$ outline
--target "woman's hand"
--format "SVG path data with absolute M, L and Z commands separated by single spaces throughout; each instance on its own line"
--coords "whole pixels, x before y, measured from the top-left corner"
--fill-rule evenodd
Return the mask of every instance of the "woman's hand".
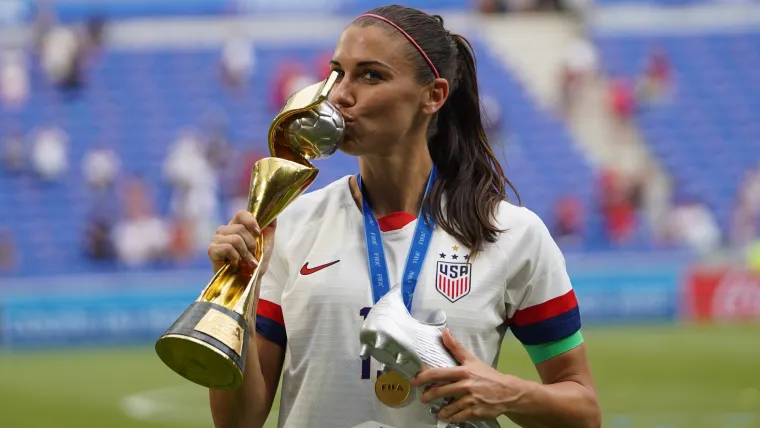
M 246 266 L 254 269 L 261 264 L 260 269 L 262 274 L 266 271 L 268 260 L 274 244 L 274 230 L 276 226 L 275 221 L 262 232 L 259 226 L 251 213 L 244 210 L 237 212 L 228 224 L 217 229 L 208 248 L 208 254 L 215 273 L 227 263 L 236 268 Z M 264 242 L 264 260 L 256 260 L 255 255 L 258 245 L 256 238 L 261 237 L 263 232 Z
M 457 367 L 425 369 L 412 382 L 412 386 L 417 387 L 429 384 L 440 384 L 430 388 L 421 395 L 421 401 L 426 404 L 438 398 L 454 397 L 454 401 L 439 410 L 437 416 L 440 420 L 450 422 L 459 422 L 494 419 L 503 414 L 510 408 L 510 404 L 520 398 L 522 386 L 522 381 L 518 378 L 501 373 L 480 360 L 466 349 L 452 335 L 447 329 L 443 334 L 443 343 L 461 365 Z

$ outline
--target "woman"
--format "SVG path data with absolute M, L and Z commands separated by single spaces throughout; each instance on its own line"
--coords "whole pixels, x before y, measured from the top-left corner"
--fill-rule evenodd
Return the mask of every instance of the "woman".
M 600 427 L 600 412 L 582 341 L 577 305 L 565 270 L 564 259 L 539 218 L 526 209 L 506 203 L 507 180 L 489 146 L 481 122 L 475 64 L 468 41 L 445 30 L 442 19 L 400 5 L 373 9 L 347 27 L 339 40 L 331 65 L 342 76 L 329 98 L 346 118 L 347 131 L 340 150 L 359 159 L 359 176 L 346 177 L 302 197 L 278 217 L 276 245 L 274 225 L 261 232 L 249 213 L 240 211 L 227 226 L 220 227 L 208 250 L 215 270 L 227 262 L 254 264 L 255 236 L 263 233 L 268 244 L 260 267 L 267 270 L 262 279 L 255 337 L 249 350 L 243 388 L 232 391 L 211 391 L 210 401 L 216 427 L 262 427 L 270 411 L 287 353 L 290 360 L 284 373 L 279 427 L 436 427 L 436 419 L 454 421 L 490 419 L 503 414 L 524 427 Z M 420 395 L 420 400 L 402 408 L 390 408 L 377 401 L 374 386 L 379 366 L 370 360 L 361 361 L 358 337 L 363 318 L 384 291 L 374 276 L 370 279 L 370 260 L 385 263 L 391 285 L 408 276 L 404 266 L 420 212 L 428 217 L 433 232 L 417 280 L 411 312 L 417 316 L 440 308 L 446 312 L 452 334 L 444 335 L 444 343 L 463 366 L 422 371 L 415 384 L 451 383 L 449 389 L 437 386 Z M 536 363 L 543 384 L 522 380 L 494 370 L 502 338 L 509 324 Z M 368 257 L 368 224 L 361 208 L 367 206 L 380 228 L 384 260 Z M 452 394 L 460 398 L 433 415 L 423 403 L 439 398 L 435 394 Z M 458 271 L 457 291 L 449 286 L 454 277 L 439 273 Z

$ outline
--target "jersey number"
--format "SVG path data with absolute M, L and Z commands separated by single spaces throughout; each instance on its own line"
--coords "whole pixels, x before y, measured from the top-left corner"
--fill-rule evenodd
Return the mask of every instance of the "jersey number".
M 371 362 L 372 358 L 368 357 L 367 359 L 361 361 L 361 379 L 370 379 L 371 366 Z M 363 307 L 359 313 L 363 320 L 364 320 L 370 311 L 372 307 Z M 381 376 L 382 372 L 378 370 L 377 372 L 377 376 Z

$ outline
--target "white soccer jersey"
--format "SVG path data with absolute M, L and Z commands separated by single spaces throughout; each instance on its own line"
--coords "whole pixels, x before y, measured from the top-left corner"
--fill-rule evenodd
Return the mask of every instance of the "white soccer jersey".
M 379 367 L 375 360 L 360 360 L 359 332 L 364 317 L 373 304 L 362 214 L 351 195 L 347 176 L 322 189 L 302 196 L 279 216 L 275 247 L 268 271 L 262 281 L 257 317 L 257 333 L 286 348 L 288 363 L 284 369 L 278 427 L 296 428 L 329 426 L 352 428 L 371 420 L 397 428 L 436 427 L 436 420 L 418 400 L 403 409 L 387 408 L 375 398 L 374 385 Z M 469 251 L 440 229 L 436 229 L 414 294 L 412 315 L 442 308 L 447 313 L 450 330 L 461 343 L 486 363 L 496 366 L 501 342 L 508 327 L 524 345 L 542 345 L 570 336 L 580 329 L 580 319 L 576 301 L 566 270 L 563 256 L 541 220 L 529 210 L 505 202 L 499 205 L 497 216 L 499 227 L 505 231 L 494 244 L 488 244 L 476 258 L 470 260 Z M 404 212 L 379 219 L 391 284 L 399 284 L 416 223 L 415 217 Z

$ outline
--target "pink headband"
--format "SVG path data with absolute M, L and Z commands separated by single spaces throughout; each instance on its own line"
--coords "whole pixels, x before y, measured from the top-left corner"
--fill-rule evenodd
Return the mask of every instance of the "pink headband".
M 424 51 L 416 42 L 410 35 L 397 25 L 388 19 L 384 17 L 374 14 L 367 13 L 360 16 L 361 17 L 370 17 L 378 19 L 387 23 L 392 26 L 408 39 L 420 53 L 426 61 L 434 74 L 436 78 L 441 78 L 436 68 L 432 62 Z

